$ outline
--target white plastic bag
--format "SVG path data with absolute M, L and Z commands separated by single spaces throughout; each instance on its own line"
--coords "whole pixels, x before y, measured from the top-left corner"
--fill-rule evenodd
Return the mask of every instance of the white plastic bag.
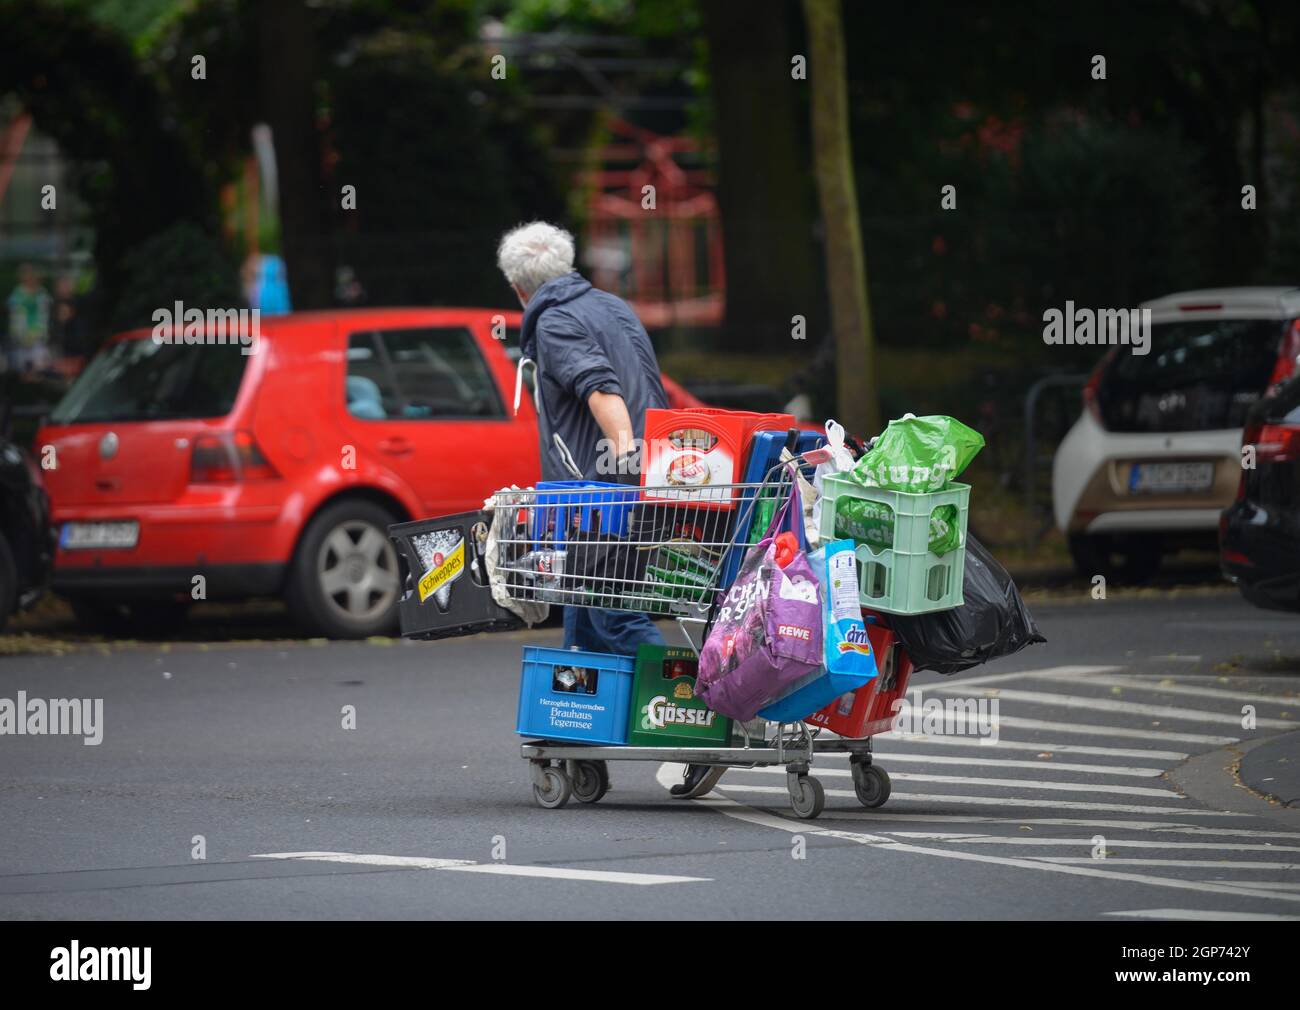
M 828 419 L 825 425 L 827 440 L 826 448 L 831 451 L 831 457 L 827 462 L 819 464 L 815 469 L 813 482 L 816 495 L 812 512 L 812 525 L 820 531 L 820 519 L 824 490 L 824 480 L 825 476 L 853 470 L 855 463 L 852 453 L 844 446 L 845 428 L 833 419 Z

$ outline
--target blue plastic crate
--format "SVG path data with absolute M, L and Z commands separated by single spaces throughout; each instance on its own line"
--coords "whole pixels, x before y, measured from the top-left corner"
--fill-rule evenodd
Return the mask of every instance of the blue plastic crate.
M 545 739 L 596 744 L 626 745 L 636 657 L 528 646 L 524 650 L 516 730 L 521 735 Z
M 630 512 L 640 499 L 640 488 L 616 483 L 579 480 L 567 481 L 542 481 L 537 483 L 530 528 L 538 547 L 553 522 L 553 543 L 558 546 L 565 544 L 575 511 L 579 518 L 579 529 L 586 533 L 593 532 L 593 526 L 598 525 L 600 534 L 626 536 Z M 608 493 L 589 489 L 610 489 Z
M 781 451 L 788 438 L 788 431 L 759 431 L 754 434 L 750 453 L 742 479 L 743 483 L 757 483 L 762 481 L 770 470 L 779 463 Z M 729 588 L 737 575 L 746 551 L 746 547 L 757 508 L 752 506 L 753 490 L 745 490 L 737 510 L 738 520 L 732 547 L 728 552 L 718 588 Z M 825 435 L 819 432 L 800 431 L 795 452 L 801 454 L 825 445 Z M 815 467 L 806 466 L 801 469 L 805 478 L 811 481 Z M 798 529 L 800 541 L 804 541 L 802 526 Z

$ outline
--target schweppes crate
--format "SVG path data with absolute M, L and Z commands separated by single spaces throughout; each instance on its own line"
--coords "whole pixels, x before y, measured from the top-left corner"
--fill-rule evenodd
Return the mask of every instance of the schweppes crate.
M 695 696 L 694 691 L 699 657 L 690 649 L 644 644 L 638 647 L 627 743 L 638 746 L 663 746 L 725 744 L 730 740 L 731 720 L 714 712 Z
M 476 511 L 393 525 L 389 530 L 404 565 L 404 591 L 397 604 L 402 636 L 427 639 L 522 627 L 524 622 L 492 600 L 484 559 L 490 512 Z

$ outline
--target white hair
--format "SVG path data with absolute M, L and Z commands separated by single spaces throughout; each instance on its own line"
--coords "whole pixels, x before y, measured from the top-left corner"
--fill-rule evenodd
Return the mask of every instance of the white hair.
M 571 272 L 575 255 L 573 236 L 568 232 L 547 222 L 535 221 L 517 227 L 504 234 L 499 244 L 497 258 L 499 267 L 509 283 L 518 286 L 528 298 L 544 283 Z

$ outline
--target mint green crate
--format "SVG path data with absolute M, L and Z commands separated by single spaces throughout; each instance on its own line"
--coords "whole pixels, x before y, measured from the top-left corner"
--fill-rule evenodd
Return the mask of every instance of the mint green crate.
M 894 513 L 894 533 L 891 545 L 875 545 L 858 541 L 859 594 L 861 606 L 886 613 L 917 614 L 949 609 L 962 605 L 970 486 L 953 482 L 940 492 L 910 493 L 865 486 L 844 477 L 832 475 L 825 478 L 819 531 L 823 542 L 840 538 L 835 532 L 835 517 L 839 500 L 853 498 L 887 505 Z M 929 552 L 930 517 L 934 510 L 945 505 L 956 505 L 959 528 L 959 546 L 941 556 Z

